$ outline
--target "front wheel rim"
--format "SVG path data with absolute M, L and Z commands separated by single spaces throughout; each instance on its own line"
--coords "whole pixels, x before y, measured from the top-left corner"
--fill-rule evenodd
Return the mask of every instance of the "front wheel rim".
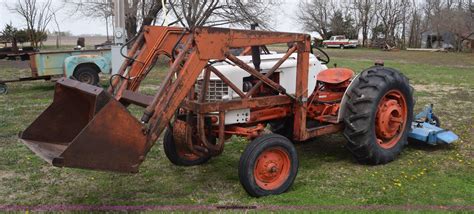
M 255 166 L 254 171 L 254 176 L 256 184 L 261 188 L 265 190 L 274 190 L 282 186 L 289 177 L 290 173 L 291 163 L 290 157 L 287 151 L 282 148 L 279 147 L 275 148 L 270 148 L 264 151 L 257 157 Z
M 408 109 L 405 97 L 399 90 L 391 90 L 384 95 L 379 102 L 376 114 L 375 126 L 376 136 L 376 140 L 379 146 L 385 149 L 391 149 L 398 143 L 402 136 L 406 126 L 407 122 Z
M 86 73 L 81 73 L 83 74 L 80 74 L 78 79 L 80 80 L 78 81 L 85 83 L 90 84 L 94 83 L 93 82 L 94 77 L 90 74 Z

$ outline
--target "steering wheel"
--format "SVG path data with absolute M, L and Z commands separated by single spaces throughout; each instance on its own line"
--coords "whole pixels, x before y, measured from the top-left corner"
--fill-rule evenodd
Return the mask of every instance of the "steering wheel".
M 312 46 L 311 51 L 312 54 L 316 55 L 317 59 L 322 62 L 322 64 L 326 65 L 327 64 L 330 62 L 330 58 L 328 54 L 325 51 L 318 47 Z M 323 57 L 321 57 L 321 55 L 314 52 L 314 47 L 318 52 L 322 53 Z

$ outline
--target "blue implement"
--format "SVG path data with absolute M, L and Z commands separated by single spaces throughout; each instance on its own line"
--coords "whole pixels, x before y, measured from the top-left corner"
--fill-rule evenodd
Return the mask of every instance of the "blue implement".
M 438 127 L 427 122 L 412 122 L 412 130 L 409 132 L 408 137 L 415 140 L 431 145 L 444 144 L 450 144 L 459 139 L 459 137 L 451 131 L 442 129 L 443 128 Z

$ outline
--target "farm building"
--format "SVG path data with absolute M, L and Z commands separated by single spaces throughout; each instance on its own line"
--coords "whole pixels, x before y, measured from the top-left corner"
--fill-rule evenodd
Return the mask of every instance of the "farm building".
M 443 48 L 447 49 L 454 48 L 456 43 L 456 37 L 454 33 L 446 31 L 446 32 L 427 31 L 422 33 L 421 38 L 421 48 L 431 48 L 435 49 L 439 48 Z

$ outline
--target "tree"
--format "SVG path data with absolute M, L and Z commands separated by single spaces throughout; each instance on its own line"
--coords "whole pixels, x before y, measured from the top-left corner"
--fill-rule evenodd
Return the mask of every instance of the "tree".
M 162 4 L 162 0 L 126 0 L 122 2 L 125 4 L 125 29 L 127 33 L 127 37 L 131 38 L 136 35 L 139 29 L 143 25 L 151 25 L 156 18 L 163 7 Z M 81 16 L 96 19 L 105 19 L 107 35 L 109 35 L 108 27 L 110 18 L 113 16 L 114 6 L 112 0 L 62 0 L 66 3 L 73 6 L 73 12 L 80 12 Z
M 0 39 L 1 39 L 12 44 L 12 47 L 14 51 L 18 51 L 18 43 L 22 44 L 22 43 L 30 41 L 28 39 L 28 35 L 27 30 L 19 30 L 16 28 L 11 25 L 13 24 L 7 24 L 0 34 Z
M 418 10 L 418 5 L 415 3 L 413 3 L 413 7 L 412 8 L 410 24 L 409 28 L 409 32 L 408 47 L 417 48 L 421 46 L 421 34 L 423 30 L 422 23 L 423 18 L 421 13 Z
M 349 38 L 357 38 L 357 31 L 355 27 L 354 21 L 350 14 L 346 14 L 344 17 L 341 10 L 336 10 L 332 16 L 330 20 L 330 30 L 331 30 L 330 34 L 333 35 L 344 35 L 348 37 Z
M 125 26 L 128 38 L 134 37 L 143 25 L 153 25 L 162 11 L 164 7 L 161 3 L 165 2 L 168 11 L 173 11 L 174 18 L 179 19 L 171 23 L 178 23 L 189 28 L 199 26 L 234 25 L 243 25 L 253 23 L 258 23 L 264 27 L 268 27 L 267 22 L 273 15 L 271 9 L 280 4 L 280 0 L 262 1 L 232 0 L 132 0 L 124 1 L 125 7 Z M 75 10 L 85 14 L 101 14 L 105 17 L 108 13 L 103 11 L 113 11 L 113 5 L 111 0 L 63 0 L 75 6 Z
M 248 26 L 255 23 L 264 28 L 270 28 L 268 22 L 274 14 L 272 9 L 280 5 L 280 0 L 264 1 L 230 0 L 170 0 L 169 2 L 170 8 L 174 13 L 181 25 L 185 26 L 191 29 L 196 27 L 205 26 L 234 25 Z
M 386 45 L 393 46 L 397 45 L 398 28 L 402 23 L 404 19 L 404 5 L 408 1 L 404 0 L 376 0 L 377 7 L 376 14 L 380 22 L 378 25 L 382 27 L 383 34 L 384 38 L 384 42 Z
M 348 38 L 358 39 L 358 28 L 357 30 L 356 24 L 354 18 L 350 15 L 352 14 L 346 14 L 344 20 L 345 34 Z
M 103 19 L 105 22 L 107 38 L 108 41 L 109 39 L 109 24 L 110 19 L 113 15 L 113 9 L 112 0 L 63 0 L 64 2 L 69 4 L 73 6 L 74 12 L 80 12 L 81 16 L 94 19 Z
M 16 41 L 21 44 L 26 43 L 24 42 L 29 42 L 28 37 L 28 35 L 27 30 L 23 29 L 19 30 L 18 30 L 16 34 Z
M 45 32 L 47 27 L 52 20 L 55 12 L 52 7 L 52 0 L 48 0 L 41 4 L 38 3 L 37 0 L 17 0 L 17 4 L 14 4 L 13 8 L 9 8 L 10 10 L 15 12 L 21 16 L 24 20 L 26 24 L 27 28 L 27 32 L 32 46 L 37 48 L 40 44 L 45 38 L 46 33 Z
M 342 11 L 338 10 L 334 12 L 334 13 L 330 20 L 330 29 L 333 35 L 344 35 L 346 31 L 345 27 L 345 22 L 344 18 L 342 14 Z
M 10 24 L 7 24 L 3 30 L 2 30 L 0 38 L 5 41 L 11 43 L 13 51 L 18 51 L 18 49 L 17 42 L 18 44 L 17 38 L 17 34 L 18 30 Z
M 142 26 L 147 25 L 151 25 L 156 19 L 159 14 L 163 9 L 162 0 L 130 0 L 125 2 L 125 18 L 126 16 L 125 24 L 128 38 L 135 36 Z
M 353 0 L 349 3 L 354 15 L 355 19 L 356 17 L 358 27 L 361 29 L 362 33 L 362 44 L 364 47 L 367 46 L 368 35 L 370 30 L 372 21 L 374 16 L 375 16 L 375 0 Z
M 333 14 L 334 2 L 331 0 L 307 0 L 299 2 L 299 11 L 297 17 L 299 22 L 303 24 L 303 29 L 307 31 L 314 31 L 320 34 L 323 39 L 327 39 L 331 36 L 329 35 L 330 27 L 330 20 Z

